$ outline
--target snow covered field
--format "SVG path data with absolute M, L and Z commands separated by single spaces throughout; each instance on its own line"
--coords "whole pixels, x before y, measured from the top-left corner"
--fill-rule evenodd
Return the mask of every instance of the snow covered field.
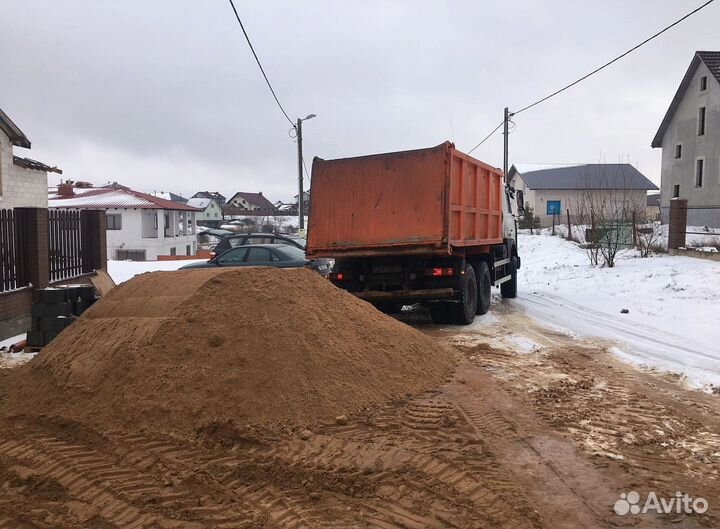
M 685 374 L 692 385 L 720 385 L 720 320 L 717 307 L 720 303 L 720 263 L 680 256 L 657 255 L 643 259 L 632 249 L 620 255 L 613 269 L 590 266 L 584 250 L 558 236 L 520 234 L 519 241 L 522 268 L 519 273 L 519 292 L 517 302 L 533 319 L 581 336 L 593 336 L 616 342 L 613 352 L 633 362 Z
M 176 270 L 187 264 L 207 261 L 205 260 L 188 260 L 166 261 L 118 261 L 108 260 L 108 273 L 117 284 L 127 281 L 135 275 L 153 271 L 169 271 Z

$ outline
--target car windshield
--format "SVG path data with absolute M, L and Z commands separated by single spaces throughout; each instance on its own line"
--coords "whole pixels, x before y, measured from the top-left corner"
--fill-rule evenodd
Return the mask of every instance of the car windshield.
M 305 260 L 305 252 L 297 247 L 286 245 L 283 246 L 279 246 L 275 248 L 275 252 L 283 256 L 289 260 Z
M 293 237 L 290 239 L 304 247 L 305 247 L 307 243 L 306 239 L 297 237 Z

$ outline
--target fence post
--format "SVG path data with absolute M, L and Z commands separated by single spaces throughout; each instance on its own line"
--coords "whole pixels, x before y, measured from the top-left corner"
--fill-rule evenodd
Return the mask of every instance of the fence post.
M 568 233 L 567 240 L 572 240 L 571 226 L 570 215 L 569 209 L 566 209 L 567 217 Z
M 107 268 L 107 245 L 106 241 L 107 237 L 106 232 L 107 218 L 104 210 L 81 210 L 81 230 L 83 273 L 88 273 L 93 271 Z
M 24 279 L 32 285 L 34 289 L 46 288 L 49 283 L 49 248 L 48 225 L 48 210 L 44 208 L 24 208 L 15 208 L 14 212 L 16 216 L 16 228 L 24 237 L 22 250 L 24 255 L 22 261 L 25 268 L 25 274 Z
M 668 234 L 668 249 L 676 249 L 685 247 L 686 242 L 687 220 L 687 199 L 677 198 L 670 199 L 669 221 Z
M 632 213 L 632 239 L 633 247 L 637 247 L 637 234 L 636 213 L 634 210 Z

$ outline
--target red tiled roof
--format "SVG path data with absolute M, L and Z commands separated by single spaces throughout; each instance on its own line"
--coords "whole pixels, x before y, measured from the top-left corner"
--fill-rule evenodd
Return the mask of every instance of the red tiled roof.
M 75 188 L 73 196 L 61 196 L 56 192 L 49 195 L 48 208 L 95 209 L 157 209 L 183 211 L 200 211 L 199 209 L 144 193 L 136 191 L 120 185 L 115 184 L 96 188 Z

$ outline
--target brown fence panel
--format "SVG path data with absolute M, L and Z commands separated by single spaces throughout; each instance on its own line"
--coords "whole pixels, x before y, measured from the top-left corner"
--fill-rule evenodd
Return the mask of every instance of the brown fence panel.
M 23 225 L 18 219 L 13 210 L 3 208 L 0 212 L 0 292 L 9 291 L 25 287 L 28 283 L 25 267 L 25 261 Z
M 83 274 L 81 224 L 81 216 L 80 211 L 49 210 L 48 216 L 49 255 L 50 282 L 72 278 Z

